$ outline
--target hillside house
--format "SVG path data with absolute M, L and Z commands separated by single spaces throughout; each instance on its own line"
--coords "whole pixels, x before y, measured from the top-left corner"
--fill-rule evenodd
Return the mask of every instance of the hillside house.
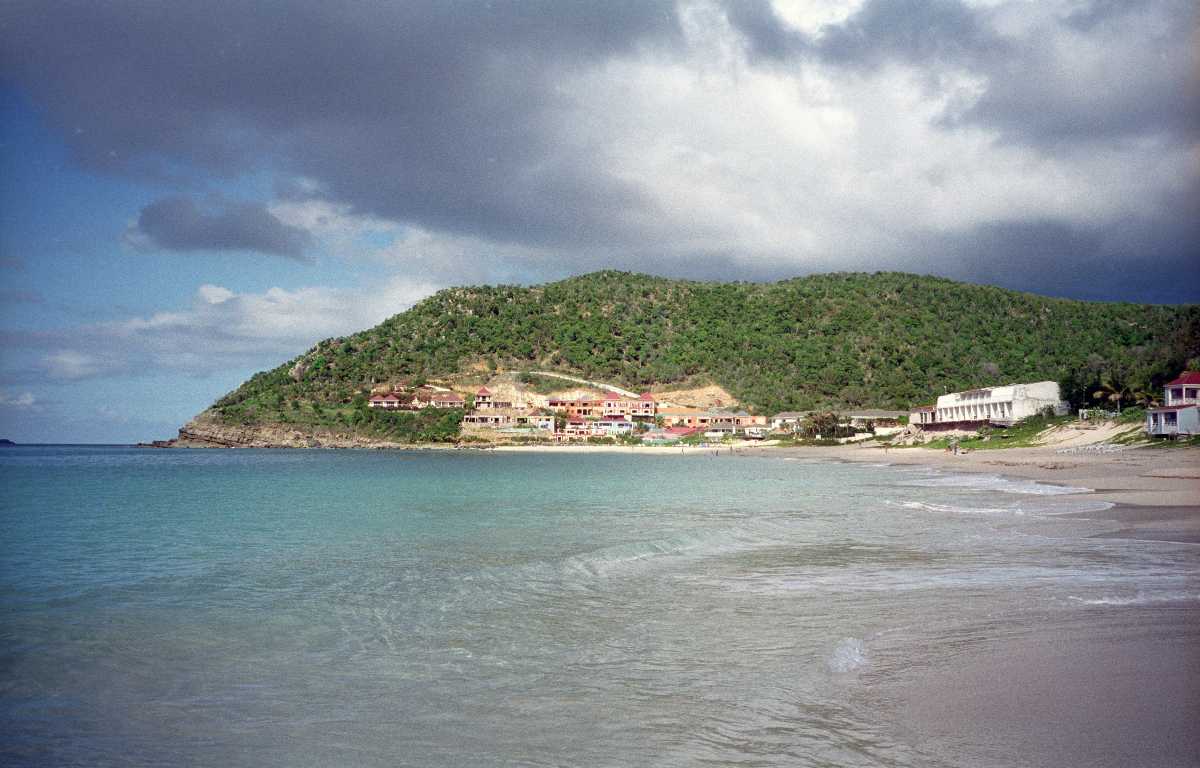
M 1186 371 L 1164 387 L 1164 401 L 1162 406 L 1147 409 L 1145 427 L 1148 435 L 1162 437 L 1185 437 L 1200 435 L 1200 372 Z
M 514 403 L 510 401 L 501 401 L 496 399 L 494 394 L 485 387 L 480 387 L 476 392 L 474 396 L 474 406 L 476 410 L 503 409 L 513 409 Z
M 598 417 L 603 415 L 604 403 L 602 399 L 585 395 L 578 398 L 549 398 L 547 404 L 550 409 L 557 411 L 563 411 L 569 417 Z
M 656 403 L 651 393 L 644 393 L 639 397 L 633 398 L 609 392 L 601 396 L 595 397 L 585 395 L 578 398 L 549 398 L 546 405 L 553 410 L 565 412 L 568 417 L 598 418 L 603 417 L 625 417 L 631 419 L 654 419 L 656 412 Z
M 443 392 L 439 391 L 432 395 L 428 402 L 430 407 L 439 408 L 463 408 L 465 404 L 462 396 L 454 392 Z
M 602 416 L 623 416 L 631 418 L 653 419 L 656 413 L 656 403 L 651 393 L 644 393 L 636 399 L 623 396 L 609 391 L 602 397 Z
M 368 401 L 368 407 L 373 409 L 398 410 L 409 404 L 410 400 L 394 392 L 384 394 L 371 396 Z

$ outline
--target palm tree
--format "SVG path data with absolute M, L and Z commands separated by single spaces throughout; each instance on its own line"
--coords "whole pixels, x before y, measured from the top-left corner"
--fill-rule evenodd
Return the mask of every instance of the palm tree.
M 1152 408 L 1160 405 L 1160 401 L 1157 396 L 1158 393 L 1142 390 L 1131 393 L 1134 401 L 1145 408 Z
M 1132 394 L 1130 387 L 1112 379 L 1108 378 L 1102 383 L 1097 391 L 1091 396 L 1095 399 L 1104 399 L 1116 404 L 1117 408 L 1117 413 L 1121 414 L 1121 404 L 1122 400 L 1130 398 Z

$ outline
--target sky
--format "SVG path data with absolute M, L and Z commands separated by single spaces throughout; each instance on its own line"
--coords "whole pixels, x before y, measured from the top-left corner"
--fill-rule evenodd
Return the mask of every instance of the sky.
M 483 283 L 537 283 L 608 268 L 695 279 L 769 281 L 817 272 L 901 270 L 1078 299 L 1167 303 L 1200 302 L 1200 28 L 1193 0 L 715 0 L 280 2 L 10 2 L 0 5 L 0 436 L 21 442 L 128 442 L 173 436 L 177 427 L 256 371 L 273 368 L 320 340 L 368 328 L 446 286 Z

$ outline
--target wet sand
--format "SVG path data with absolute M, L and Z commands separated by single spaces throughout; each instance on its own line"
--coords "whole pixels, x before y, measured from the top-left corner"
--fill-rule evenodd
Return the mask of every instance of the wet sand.
M 952 765 L 995 766 L 1086 766 L 1100 768 L 1200 766 L 1200 613 L 1193 603 L 1153 606 L 1096 607 L 1087 620 L 1063 630 L 994 639 L 912 679 L 891 686 L 895 719 L 902 733 Z
M 1096 534 L 1104 537 L 1200 543 L 1200 448 L 1135 448 L 1109 453 L 1080 451 L 1062 454 L 1051 448 L 1022 448 L 954 454 L 918 448 L 884 450 L 880 447 L 844 446 L 838 447 L 763 448 L 748 452 L 752 455 L 787 455 L 804 458 L 927 466 L 953 472 L 983 472 L 1033 480 L 1044 483 L 1092 489 L 1084 496 L 1115 505 L 1106 511 L 1073 515 L 1080 518 L 1112 522 L 1112 529 Z
M 948 658 L 935 668 L 878 682 L 891 701 L 891 714 L 902 734 L 952 765 L 991 766 L 1095 766 L 1100 768 L 1200 766 L 1200 605 L 1193 599 L 1170 604 L 1088 606 L 1070 626 L 1053 626 L 1016 636 L 1000 633 L 978 646 Z M 1008 449 L 955 455 L 937 451 L 849 446 L 833 448 L 789 448 L 776 451 L 799 458 L 928 466 L 947 471 L 989 473 L 1093 490 L 1081 495 L 1114 504 L 1105 511 L 1061 516 L 1110 523 L 1110 529 L 1093 535 L 1097 538 L 1135 540 L 1190 548 L 1200 543 L 1200 449 L 1139 449 L 1108 453 L 1082 451 L 1059 453 L 1051 448 Z M 1200 547 L 1196 547 L 1196 573 L 1200 576 Z

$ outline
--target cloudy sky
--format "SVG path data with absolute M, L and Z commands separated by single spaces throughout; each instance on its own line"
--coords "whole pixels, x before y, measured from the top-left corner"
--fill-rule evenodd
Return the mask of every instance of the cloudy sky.
M 318 340 L 370 326 L 443 286 L 481 282 L 538 282 L 608 267 L 703 279 L 771 280 L 819 271 L 898 269 L 1076 298 L 1176 303 L 1200 300 L 1200 34 L 1194 0 L 648 0 L 477 2 L 69 2 L 9 0 L 0 11 L 0 435 L 20 441 L 128 441 L 173 435 L 175 427 L 255 371 L 275 366 Z

